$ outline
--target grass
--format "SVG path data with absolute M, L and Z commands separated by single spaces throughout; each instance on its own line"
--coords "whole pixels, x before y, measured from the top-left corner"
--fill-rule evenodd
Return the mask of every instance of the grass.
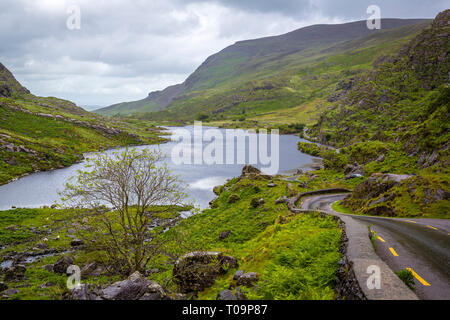
M 332 204 L 332 209 L 338 212 L 346 214 L 353 214 L 353 211 L 347 208 L 342 205 L 342 201 L 337 201 Z
M 148 269 L 158 269 L 158 273 L 152 273 L 149 278 L 172 290 L 176 291 L 176 286 L 172 279 L 172 269 L 175 258 L 192 251 L 203 250 L 219 251 L 237 258 L 239 263 L 239 269 L 248 272 L 257 272 L 260 276 L 257 290 L 244 290 L 250 299 L 334 299 L 334 280 L 340 258 L 339 252 L 341 232 L 336 222 L 331 218 L 323 218 L 315 214 L 303 215 L 294 215 L 288 211 L 285 204 L 275 205 L 275 200 L 288 193 L 287 182 L 279 178 L 275 178 L 276 188 L 267 187 L 269 181 L 258 177 L 250 177 L 242 179 L 233 179 L 222 187 L 220 195 L 214 202 L 213 208 L 183 220 L 174 228 L 163 234 L 161 239 L 167 241 L 164 247 L 165 254 L 156 256 L 149 264 Z M 10 245 L 0 252 L 0 258 L 12 252 L 28 252 L 45 238 L 50 249 L 64 251 L 70 248 L 71 239 L 66 230 L 79 228 L 87 223 L 82 218 L 89 218 L 88 226 L 97 226 L 96 217 L 86 211 L 71 209 L 65 210 L 42 208 L 40 209 L 17 209 L 0 212 L 0 242 Z M 57 275 L 42 268 L 44 265 L 56 262 L 58 256 L 50 256 L 27 265 L 26 279 L 8 284 L 10 288 L 17 288 L 20 292 L 12 299 L 60 299 L 66 290 L 65 285 L 67 277 Z M 229 269 L 228 273 L 218 279 L 214 285 L 198 295 L 199 299 L 215 299 L 219 291 L 236 283 L 232 280 L 235 269 Z M 102 252 L 98 250 L 88 250 L 73 251 L 68 253 L 80 267 L 94 261 L 102 261 Z M 117 281 L 123 277 L 115 275 L 104 275 L 83 280 L 83 282 L 104 285 Z M 230 230 L 230 236 L 223 240 L 219 239 L 220 232 Z M 239 195 L 239 200 L 234 203 L 228 201 L 231 194 Z M 254 198 L 263 198 L 265 203 L 255 207 Z M 49 280 L 56 285 L 49 288 L 39 288 Z M 296 193 L 305 190 L 294 186 Z M 15 226 L 15 231 L 7 230 L 10 226 Z
M 414 277 L 411 271 L 407 270 L 399 270 L 401 271 L 396 271 L 395 273 L 405 284 L 405 285 L 413 291 L 415 291 L 415 286 Z

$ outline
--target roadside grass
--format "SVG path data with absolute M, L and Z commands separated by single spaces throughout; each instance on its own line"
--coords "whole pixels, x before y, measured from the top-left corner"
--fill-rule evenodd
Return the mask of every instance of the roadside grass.
M 353 214 L 353 212 L 352 210 L 347 208 L 342 205 L 342 200 L 335 202 L 332 205 L 332 209 L 338 212 L 346 214 Z

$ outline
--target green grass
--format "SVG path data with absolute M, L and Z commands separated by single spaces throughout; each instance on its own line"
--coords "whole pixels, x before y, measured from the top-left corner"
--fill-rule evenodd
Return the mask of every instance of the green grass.
M 347 208 L 342 205 L 342 201 L 337 201 L 332 204 L 332 209 L 338 212 L 346 214 L 353 214 L 353 211 Z
M 415 291 L 415 286 L 414 277 L 411 271 L 407 270 L 401 270 L 394 273 L 405 283 L 405 285 L 413 291 Z
M 330 218 L 323 218 L 314 214 L 296 216 L 290 213 L 284 204 L 275 205 L 276 199 L 287 194 L 287 182 L 278 178 L 274 180 L 278 187 L 272 188 L 267 187 L 269 180 L 252 177 L 239 180 L 233 179 L 221 188 L 221 194 L 215 201 L 214 209 L 208 209 L 199 214 L 187 218 L 174 228 L 163 234 L 161 239 L 167 241 L 164 247 L 166 254 L 154 257 L 147 269 L 159 268 L 160 272 L 150 275 L 150 278 L 175 291 L 176 286 L 172 279 L 172 270 L 176 257 L 192 251 L 203 250 L 221 251 L 238 259 L 239 269 L 260 274 L 261 278 L 256 291 L 250 290 L 246 293 L 250 299 L 334 299 L 334 279 L 338 267 L 341 232 L 336 222 Z M 99 217 L 86 211 L 72 209 L 58 210 L 45 209 L 17 209 L 0 212 L 0 242 L 10 245 L 0 253 L 0 258 L 11 252 L 25 252 L 30 250 L 46 236 L 49 248 L 63 251 L 69 249 L 71 239 L 66 231 L 71 228 L 75 229 L 87 224 L 81 222 L 83 218 L 89 219 L 88 226 L 99 226 Z M 26 280 L 7 284 L 12 288 L 18 287 L 19 293 L 13 299 L 61 299 L 62 294 L 66 292 L 65 285 L 66 278 L 41 269 L 44 265 L 56 262 L 58 258 L 54 255 L 27 265 Z M 223 289 L 235 284 L 232 280 L 235 268 L 218 279 L 212 287 L 199 294 L 199 299 L 215 299 L 218 292 Z M 77 265 L 81 266 L 94 261 L 102 261 L 104 256 L 101 250 L 92 250 L 88 249 L 69 253 Z M 123 276 L 114 275 L 87 279 L 82 281 L 89 283 L 104 285 L 120 280 Z M 266 202 L 255 208 L 251 201 L 255 198 L 263 198 Z M 230 230 L 231 234 L 227 239 L 220 241 L 219 236 L 223 230 Z M 227 202 L 231 194 L 237 194 L 241 199 L 234 203 Z M 40 289 L 47 281 L 55 282 L 55 287 Z M 17 227 L 13 233 L 7 230 L 11 225 Z M 294 187 L 296 193 L 305 189 Z M 76 235 L 86 234 L 82 229 Z M 175 208 L 179 211 L 188 208 Z

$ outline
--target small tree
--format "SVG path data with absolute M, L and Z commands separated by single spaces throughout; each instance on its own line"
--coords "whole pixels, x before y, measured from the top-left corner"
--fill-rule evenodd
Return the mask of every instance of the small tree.
M 185 197 L 178 178 L 172 175 L 166 165 L 157 165 L 164 158 L 160 152 L 153 152 L 146 149 L 139 152 L 134 149 L 127 149 L 123 152 L 110 154 L 103 153 L 94 158 L 89 160 L 84 170 L 79 170 L 74 184 L 67 183 L 66 188 L 62 194 L 64 200 L 72 206 L 98 208 L 106 206 L 113 210 L 104 212 L 98 216 L 101 223 L 97 233 L 89 232 L 94 238 L 94 242 L 106 252 L 109 258 L 131 273 L 135 271 L 144 271 L 151 258 L 156 254 L 160 245 L 157 239 L 158 234 L 162 233 L 167 226 L 155 227 L 155 219 L 166 212 L 173 211 L 174 206 L 180 206 Z M 89 227 L 96 229 L 94 225 Z

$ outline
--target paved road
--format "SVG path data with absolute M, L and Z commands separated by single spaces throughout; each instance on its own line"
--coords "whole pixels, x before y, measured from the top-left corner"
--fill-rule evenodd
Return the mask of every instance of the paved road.
M 410 268 L 415 276 L 416 295 L 420 298 L 426 300 L 450 300 L 450 220 L 434 219 L 403 219 L 375 217 L 371 217 L 352 215 L 352 218 L 368 226 L 376 233 L 375 244 L 377 253 L 389 266 L 394 271 Z M 331 209 L 331 204 L 344 198 L 346 195 L 321 195 L 303 199 L 302 209 L 316 209 L 335 212 Z

